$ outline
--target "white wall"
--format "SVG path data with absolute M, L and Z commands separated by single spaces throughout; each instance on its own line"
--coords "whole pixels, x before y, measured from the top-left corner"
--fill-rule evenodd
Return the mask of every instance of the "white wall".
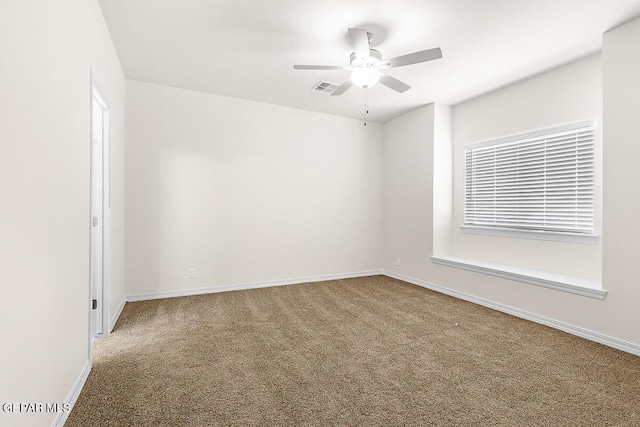
M 124 297 L 124 180 L 124 97 L 125 81 L 97 1 L 75 0 L 49 2 L 25 0 L 0 1 L 0 335 L 1 339 L 0 364 L 2 371 L 0 383 L 0 403 L 17 402 L 64 403 L 88 359 L 89 267 L 90 109 L 90 66 L 94 70 L 112 107 L 112 220 L 113 232 L 112 277 L 115 300 Z M 10 414 L 0 411 L 0 425 L 23 426 L 51 425 L 57 414 Z
M 433 250 L 432 230 L 433 226 L 432 202 L 433 198 L 432 183 L 434 132 L 434 104 L 414 110 L 387 123 L 383 126 L 384 144 L 383 158 L 384 162 L 384 177 L 383 234 L 384 238 L 382 266 L 385 270 L 398 271 L 417 277 L 421 276 L 424 271 L 422 267 L 432 254 Z M 396 266 L 398 257 L 401 261 L 401 267 Z
M 467 144 L 586 119 L 595 119 L 597 124 L 595 138 L 595 224 L 596 234 L 602 234 L 602 67 L 601 55 L 597 54 L 455 106 L 453 110 L 453 209 L 454 213 L 450 256 L 510 265 L 599 280 L 601 279 L 602 238 L 594 245 L 469 234 L 462 233 L 464 196 L 464 149 Z
M 604 129 L 604 175 L 600 181 L 605 183 L 602 236 L 604 244 L 604 287 L 608 292 L 604 301 L 432 263 L 428 260 L 433 251 L 434 203 L 433 194 L 439 168 L 434 168 L 433 147 L 440 144 L 433 140 L 443 133 L 432 127 L 438 122 L 437 106 L 430 105 L 411 112 L 384 124 L 384 237 L 383 268 L 392 274 L 401 275 L 418 283 L 434 285 L 450 293 L 543 321 L 550 319 L 554 325 L 640 352 L 640 292 L 634 262 L 639 250 L 640 235 L 625 224 L 631 223 L 638 208 L 637 185 L 640 180 L 638 169 L 633 162 L 638 155 L 637 136 L 640 132 L 635 102 L 640 96 L 638 51 L 640 36 L 640 23 L 635 21 L 605 35 L 603 55 L 604 79 Z M 504 89 L 502 94 L 490 94 L 470 102 L 489 107 L 494 111 L 501 111 L 500 102 L 506 100 L 511 108 L 518 108 L 512 101 L 513 94 L 530 92 L 530 85 L 534 85 L 541 91 L 546 90 L 542 82 L 546 80 L 551 82 L 563 75 L 568 84 L 571 79 L 592 81 L 599 58 L 595 56 L 535 78 Z M 569 115 L 561 115 L 557 105 L 551 108 L 557 115 L 559 122 L 572 120 Z M 454 120 L 454 138 L 462 138 L 455 130 L 461 127 L 459 114 Z M 528 120 L 514 114 L 513 121 Z M 396 266 L 395 257 L 401 257 L 402 265 Z M 544 126 L 547 120 L 538 124 L 532 123 L 532 127 Z M 494 136 L 488 134 L 476 136 L 480 139 Z M 628 201 L 627 193 L 637 196 Z M 554 117 L 550 115 L 548 121 L 552 125 Z M 599 91 L 600 83 L 592 82 Z M 576 113 L 575 119 L 585 118 Z M 505 127 L 504 133 L 512 132 Z
M 333 116 L 127 80 L 126 214 L 127 244 L 126 278 L 128 294 L 143 294 L 379 269 L 382 221 L 381 128 L 377 125 Z M 196 279 L 187 279 L 187 268 L 196 268 Z
M 607 321 L 614 324 L 640 344 L 640 284 L 638 267 L 638 256 L 640 252 L 640 230 L 636 225 L 640 208 L 640 169 L 636 161 L 640 158 L 640 113 L 638 107 L 640 96 L 640 18 L 604 34 L 603 45 L 604 131 L 604 232 L 603 283 L 610 292 L 609 298 L 612 308 L 608 313 Z
M 431 274 L 431 265 L 428 259 L 434 254 L 447 254 L 451 232 L 451 107 L 429 104 L 384 124 L 383 131 L 384 186 L 383 221 L 383 269 L 416 278 L 425 277 Z M 401 265 L 397 266 L 398 257 Z
M 450 256 L 453 226 L 453 159 L 452 108 L 444 105 L 434 105 L 433 124 L 433 150 L 430 156 L 433 160 L 433 201 L 432 205 L 433 217 L 433 255 L 442 256 Z

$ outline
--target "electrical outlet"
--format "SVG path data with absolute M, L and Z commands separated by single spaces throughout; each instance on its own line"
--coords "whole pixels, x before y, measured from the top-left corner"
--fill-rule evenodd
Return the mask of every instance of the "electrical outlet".
M 401 258 L 399 257 L 397 257 L 396 261 L 396 265 L 399 266 L 401 265 Z
M 189 268 L 188 271 L 188 278 L 190 278 L 191 279 L 196 277 L 196 273 L 195 268 Z

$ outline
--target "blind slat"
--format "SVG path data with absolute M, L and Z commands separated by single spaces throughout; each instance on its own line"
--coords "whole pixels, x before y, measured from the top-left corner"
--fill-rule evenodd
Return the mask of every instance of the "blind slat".
M 559 132 L 554 130 L 540 131 L 507 142 L 485 143 L 478 147 L 465 150 L 465 200 L 464 217 L 465 225 L 492 227 L 584 233 L 593 233 L 594 215 L 593 191 L 594 187 L 594 128 L 591 123 L 581 127 Z

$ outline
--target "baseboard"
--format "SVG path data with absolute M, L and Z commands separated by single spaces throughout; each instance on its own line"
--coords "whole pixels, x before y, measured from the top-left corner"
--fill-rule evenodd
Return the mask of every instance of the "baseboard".
M 59 412 L 52 425 L 52 427 L 63 427 L 68 417 L 76 402 L 85 383 L 91 370 L 91 365 L 89 360 L 87 360 L 76 381 L 72 389 L 64 403 L 68 404 L 70 410 L 67 412 Z
M 228 285 L 172 291 L 130 295 L 126 296 L 126 301 L 131 302 L 155 299 L 189 296 L 230 291 L 252 289 L 268 287 L 290 285 L 313 282 L 372 276 L 383 274 L 381 269 L 365 271 L 337 274 L 294 278 L 290 279 L 276 280 Z
M 110 334 L 113 330 L 123 310 L 126 303 L 126 297 L 123 297 L 114 315 L 111 319 L 109 326 L 109 332 Z
M 383 269 L 382 274 L 386 276 L 407 282 L 464 300 L 531 321 L 560 330 L 616 349 L 640 356 L 640 345 L 625 341 L 592 331 L 566 323 L 495 302 L 424 281 L 389 271 Z

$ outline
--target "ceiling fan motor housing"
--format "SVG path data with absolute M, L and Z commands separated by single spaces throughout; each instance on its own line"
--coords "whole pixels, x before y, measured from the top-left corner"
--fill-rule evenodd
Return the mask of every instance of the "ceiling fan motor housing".
M 374 67 L 378 65 L 382 62 L 382 54 L 378 50 L 374 49 L 369 49 L 369 58 L 357 58 L 355 53 L 350 54 L 350 65 L 355 68 L 367 68 Z

